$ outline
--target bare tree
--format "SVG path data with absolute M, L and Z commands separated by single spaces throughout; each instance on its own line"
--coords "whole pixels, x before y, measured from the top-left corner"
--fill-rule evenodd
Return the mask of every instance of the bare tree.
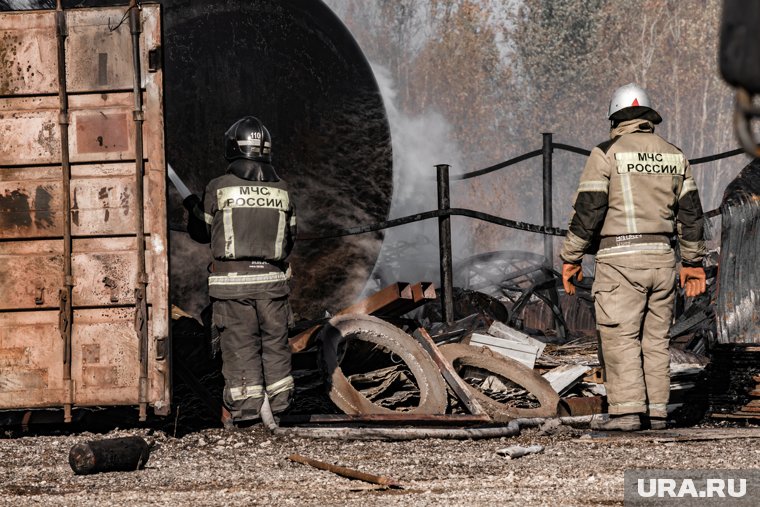
M 615 0 L 455 0 L 327 0 L 345 5 L 345 18 L 370 58 L 390 68 L 399 90 L 399 104 L 405 113 L 418 114 L 436 110 L 453 126 L 453 142 L 459 146 L 470 170 L 501 161 L 540 147 L 542 132 L 553 132 L 555 141 L 588 148 L 604 140 L 609 130 L 606 114 L 609 94 L 619 86 L 634 81 L 647 88 L 655 105 L 666 121 L 657 130 L 692 158 L 732 149 L 736 145 L 731 128 L 732 100 L 730 91 L 719 77 L 716 61 L 721 0 L 641 0 L 626 2 Z M 539 223 L 541 219 L 540 159 L 535 159 L 479 179 L 457 184 L 465 188 L 469 207 L 508 217 Z M 581 156 L 555 152 L 554 191 L 555 225 L 564 225 L 584 160 Z M 716 206 L 729 179 L 746 163 L 738 158 L 696 167 L 695 172 L 707 208 Z M 480 224 L 474 225 L 476 250 L 497 248 L 521 234 Z

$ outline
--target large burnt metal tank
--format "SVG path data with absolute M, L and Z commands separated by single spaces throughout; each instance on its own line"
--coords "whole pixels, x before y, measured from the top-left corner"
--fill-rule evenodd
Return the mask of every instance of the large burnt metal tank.
M 392 196 L 392 153 L 386 112 L 372 70 L 349 31 L 321 0 L 162 0 L 166 159 L 194 192 L 200 193 L 208 180 L 224 172 L 222 133 L 239 117 L 251 114 L 263 120 L 273 136 L 274 163 L 281 176 L 289 182 L 297 205 L 299 231 L 317 235 L 337 228 L 385 220 Z M 336 310 L 351 302 L 363 288 L 380 250 L 380 233 L 322 241 L 300 242 L 291 258 L 294 274 L 292 304 L 297 314 L 307 319 L 322 316 L 324 310 Z M 206 268 L 211 259 L 207 246 L 196 244 L 183 233 L 174 231 L 170 237 L 172 302 L 196 315 L 206 302 Z M 169 221 L 174 229 L 185 222 L 179 196 L 171 187 L 168 194 Z M 0 8 L 55 8 L 55 0 L 0 0 Z M 64 0 L 64 8 L 126 5 L 126 0 Z
M 321 0 L 241 0 L 233 1 L 163 0 L 167 159 L 193 190 L 200 191 L 208 180 L 224 172 L 222 133 L 239 117 L 249 113 L 263 120 L 273 136 L 274 163 L 280 175 L 290 183 L 298 209 L 298 231 L 316 234 L 347 226 L 381 221 L 387 217 L 392 191 L 392 166 L 389 130 L 382 99 L 369 64 L 347 29 Z M 326 309 L 334 311 L 351 302 L 361 290 L 375 262 L 381 244 L 378 236 L 298 243 L 291 259 L 294 275 L 292 303 L 297 314 L 309 318 L 320 317 Z M 195 312 L 205 300 L 205 263 L 198 260 L 207 256 L 207 247 L 193 244 L 184 234 L 173 233 L 171 247 L 173 301 Z M 170 193 L 169 210 L 175 210 L 171 221 L 181 221 L 178 195 Z

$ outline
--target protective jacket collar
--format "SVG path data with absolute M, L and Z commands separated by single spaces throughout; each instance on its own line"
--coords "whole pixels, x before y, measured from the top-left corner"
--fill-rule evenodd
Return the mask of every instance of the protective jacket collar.
M 228 167 L 227 172 L 246 180 L 253 181 L 272 182 L 276 182 L 280 180 L 274 168 L 271 164 L 264 163 L 247 159 L 237 159 L 232 161 Z
M 654 125 L 651 121 L 642 119 L 634 119 L 636 120 L 631 120 L 620 123 L 617 127 L 611 129 L 610 136 L 613 139 L 622 135 L 637 132 L 654 133 Z

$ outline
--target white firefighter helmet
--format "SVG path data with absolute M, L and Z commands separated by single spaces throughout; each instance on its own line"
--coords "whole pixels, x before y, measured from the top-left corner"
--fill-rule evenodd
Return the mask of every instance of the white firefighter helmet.
M 609 107 L 608 116 L 610 120 L 613 114 L 625 108 L 637 106 L 651 108 L 650 102 L 647 94 L 644 89 L 633 83 L 629 83 L 616 89 L 612 96 Z

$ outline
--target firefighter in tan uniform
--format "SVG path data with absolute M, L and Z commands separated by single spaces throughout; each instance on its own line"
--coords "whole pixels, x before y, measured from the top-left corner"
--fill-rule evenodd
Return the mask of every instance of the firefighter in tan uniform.
M 288 409 L 295 385 L 291 373 L 291 354 L 288 342 L 288 324 L 292 318 L 288 301 L 290 270 L 287 260 L 296 236 L 296 219 L 295 208 L 286 183 L 278 177 L 271 163 L 271 139 L 268 131 L 258 119 L 250 116 L 237 121 L 225 134 L 225 157 L 230 162 L 225 174 L 208 183 L 203 199 L 190 195 L 183 204 L 190 211 L 188 229 L 192 238 L 202 243 L 210 243 L 214 260 L 208 281 L 209 293 L 213 303 L 213 323 L 220 336 L 225 384 L 223 399 L 236 423 L 258 419 L 265 395 L 269 398 L 272 411 L 275 415 Z
M 582 278 L 581 263 L 583 255 L 597 244 L 595 281 L 592 289 L 605 366 L 610 419 L 594 425 L 597 429 L 618 430 L 637 430 L 643 424 L 657 430 L 665 427 L 669 394 L 669 346 L 667 334 L 672 320 L 676 283 L 676 255 L 672 243 L 677 236 L 681 256 L 680 281 L 687 295 L 693 297 L 705 291 L 705 274 L 701 265 L 705 249 L 703 238 L 703 214 L 700 199 L 688 160 L 680 150 L 654 133 L 654 126 L 663 120 L 652 108 L 645 91 L 633 83 L 616 90 L 611 101 L 608 116 L 611 121 L 611 138 L 592 150 L 581 177 L 567 236 L 562 247 L 563 282 L 566 293 L 574 294 L 573 277 Z

